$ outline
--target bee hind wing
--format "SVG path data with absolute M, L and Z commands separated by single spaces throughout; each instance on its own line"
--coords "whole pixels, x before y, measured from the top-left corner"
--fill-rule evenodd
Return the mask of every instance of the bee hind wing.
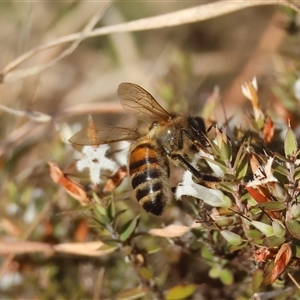
M 70 144 L 81 145 L 99 145 L 104 144 L 121 141 L 129 141 L 138 139 L 140 136 L 140 132 L 126 128 L 118 127 L 103 126 L 99 129 L 91 128 L 92 127 L 85 128 L 79 131 L 72 136 L 69 140 Z

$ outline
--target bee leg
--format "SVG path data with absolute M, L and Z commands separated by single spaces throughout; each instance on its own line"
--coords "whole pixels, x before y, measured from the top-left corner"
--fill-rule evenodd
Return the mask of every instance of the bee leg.
M 186 170 L 190 171 L 196 180 L 195 182 L 199 184 L 202 184 L 210 188 L 215 188 L 217 184 L 223 182 L 221 181 L 223 180 L 218 177 L 212 175 L 206 174 L 204 174 L 199 171 L 187 161 L 184 157 L 179 154 L 174 154 L 170 157 L 175 160 L 179 160 Z
M 178 148 L 180 151 L 183 147 L 183 142 L 184 144 L 183 137 L 185 136 L 191 141 L 195 144 L 201 147 L 205 147 L 209 146 L 209 144 L 206 139 L 204 133 L 203 134 L 201 138 L 200 139 L 200 143 L 198 140 L 194 140 L 189 133 L 189 132 L 184 129 L 181 129 L 180 132 L 180 137 L 178 141 Z

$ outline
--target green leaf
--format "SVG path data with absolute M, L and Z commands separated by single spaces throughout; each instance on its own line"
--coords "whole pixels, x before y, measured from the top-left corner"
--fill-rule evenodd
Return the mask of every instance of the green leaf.
M 300 240 L 300 225 L 298 221 L 296 220 L 288 220 L 287 222 L 286 220 L 286 225 L 289 232 L 296 238 Z
M 261 203 L 256 206 L 259 207 L 267 211 L 278 211 L 286 209 L 286 204 L 282 202 L 263 202 L 265 203 Z
M 107 227 L 107 220 L 104 221 L 99 219 L 100 218 L 93 217 L 92 215 L 92 219 L 99 225 L 101 225 L 99 226 L 106 229 Z
M 263 236 L 263 234 L 259 231 L 255 229 L 250 229 L 252 230 L 247 231 L 247 237 L 250 239 L 256 240 L 257 239 L 261 239 Z
M 232 245 L 230 248 L 230 252 L 232 252 L 232 253 L 241 249 L 245 247 L 246 245 L 247 247 L 247 243 L 245 242 L 243 243 L 242 243 L 239 245 Z
M 107 217 L 107 212 L 105 208 L 100 204 L 97 204 L 93 207 L 95 208 L 95 212 L 99 214 L 98 215 Z
M 295 253 L 295 256 L 298 258 L 300 258 L 300 247 L 298 246 L 293 246 L 294 250 L 293 248 L 293 253 Z
M 214 267 L 209 270 L 209 276 L 210 278 L 214 278 L 215 279 L 220 277 L 221 272 L 221 268 L 218 266 Z
M 178 285 L 173 287 L 167 291 L 165 298 L 167 300 L 183 300 L 189 297 L 194 294 L 197 288 L 197 285 L 193 284 L 188 284 L 190 285 Z
M 252 288 L 254 292 L 259 291 L 259 289 L 262 283 L 264 274 L 263 270 L 259 269 L 255 270 L 253 275 L 252 278 Z
M 288 158 L 296 153 L 298 148 L 297 141 L 294 133 L 290 127 L 289 125 L 285 138 L 284 143 L 284 148 L 285 156 Z
M 268 224 L 262 223 L 264 222 L 257 221 L 253 220 L 255 221 L 251 221 L 251 224 L 264 234 L 268 237 L 274 234 L 272 226 Z
M 239 179 L 243 179 L 247 173 L 248 167 L 248 156 L 245 154 L 244 154 L 241 159 L 240 161 L 239 159 L 237 166 L 235 168 L 236 174 L 236 178 Z
M 295 204 L 291 206 L 290 212 L 292 217 L 296 219 L 300 217 L 300 206 L 299 204 Z
M 220 274 L 220 278 L 221 282 L 225 285 L 229 285 L 233 284 L 234 279 L 232 274 L 229 269 L 224 268 L 226 269 L 222 269 Z
M 296 181 L 298 181 L 300 178 L 300 167 L 297 167 L 295 170 L 295 176 L 294 176 Z
M 274 236 L 267 237 L 263 239 L 263 246 L 270 248 L 277 247 L 283 243 L 285 242 L 285 238 L 281 237 L 278 237 L 274 235 Z
M 208 247 L 203 247 L 201 251 L 201 256 L 206 260 L 210 261 L 211 259 L 211 262 L 214 258 L 214 256 Z
M 107 215 L 111 222 L 115 217 L 115 206 L 114 201 L 111 201 L 108 207 L 107 211 Z
M 120 240 L 123 242 L 127 240 L 132 234 L 134 231 L 136 227 L 139 216 L 138 216 L 132 220 L 129 221 L 123 226 L 122 231 L 120 235 Z
M 224 129 L 221 133 L 222 140 L 220 145 L 219 145 L 221 153 L 221 157 L 222 157 L 224 161 L 231 161 L 232 156 L 232 152 L 231 143 L 225 132 L 225 130 Z
M 275 174 L 275 172 L 276 172 L 282 175 L 287 176 L 289 175 L 289 170 L 287 170 L 287 168 L 283 166 L 277 165 L 279 166 L 277 166 L 273 168 Z
M 220 232 L 221 234 L 227 241 L 228 242 L 233 245 L 237 246 L 241 244 L 243 242 L 241 236 L 239 236 L 239 235 L 232 232 L 228 230 L 221 230 Z
M 154 276 L 154 275 L 152 270 L 148 268 L 144 267 L 140 267 L 142 268 L 138 268 L 140 269 L 138 270 L 140 274 L 144 279 L 149 280 L 155 277 Z
M 284 237 L 286 233 L 286 229 L 284 225 L 281 221 L 274 219 L 272 222 L 272 226 L 274 231 L 274 235 L 278 237 Z

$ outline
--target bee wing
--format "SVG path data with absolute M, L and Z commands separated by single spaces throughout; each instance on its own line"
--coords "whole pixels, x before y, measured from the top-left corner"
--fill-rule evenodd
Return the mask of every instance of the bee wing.
M 147 119 L 169 121 L 172 117 L 154 98 L 153 96 L 137 84 L 124 82 L 119 85 L 119 87 L 117 91 L 119 96 L 121 100 L 121 103 L 124 109 L 131 114 L 135 115 L 142 120 L 146 117 Z
M 70 143 L 77 145 L 97 145 L 104 144 L 121 141 L 128 141 L 137 139 L 142 135 L 137 131 L 126 128 L 118 127 L 102 126 L 100 130 L 93 127 L 88 127 L 81 130 L 74 134 L 69 140 Z

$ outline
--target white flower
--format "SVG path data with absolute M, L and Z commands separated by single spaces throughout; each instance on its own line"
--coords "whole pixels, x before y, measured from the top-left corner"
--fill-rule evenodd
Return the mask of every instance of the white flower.
M 105 155 L 110 146 L 105 144 L 97 147 L 89 146 L 84 146 L 81 153 L 85 154 L 85 157 L 77 162 L 76 166 L 77 166 L 78 171 L 83 171 L 83 169 L 88 168 L 90 171 L 90 176 L 92 183 L 97 184 L 101 182 L 100 175 L 101 177 L 101 170 L 110 170 L 113 174 L 118 170 L 119 166 L 116 162 L 106 157 Z
M 176 199 L 180 199 L 183 195 L 190 196 L 200 199 L 206 203 L 212 206 L 217 207 L 227 207 L 231 206 L 231 200 L 221 192 L 222 191 L 207 188 L 201 185 L 195 183 L 192 178 L 192 174 L 188 171 L 186 171 L 183 176 L 183 180 L 178 186 L 175 193 Z
M 269 183 L 270 182 L 278 182 L 278 179 L 273 175 L 271 167 L 273 162 L 274 158 L 270 157 L 269 158 L 266 164 L 267 165 L 262 166 L 264 165 L 258 167 L 254 175 L 254 180 L 250 181 L 247 183 L 247 187 L 253 187 Z

